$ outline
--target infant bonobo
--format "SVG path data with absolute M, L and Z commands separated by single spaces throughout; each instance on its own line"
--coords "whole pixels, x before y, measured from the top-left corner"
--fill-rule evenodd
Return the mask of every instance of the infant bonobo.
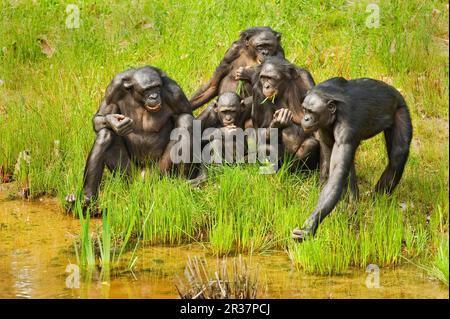
M 306 132 L 318 131 L 321 150 L 321 177 L 327 180 L 321 193 L 314 211 L 308 218 L 301 229 L 294 229 L 293 238 L 300 241 L 315 233 L 320 223 L 335 207 L 348 183 L 350 183 L 350 189 L 356 198 L 358 193 L 354 163 L 355 153 L 362 140 L 368 139 L 384 131 L 388 159 L 388 164 L 375 188 L 376 192 L 390 194 L 400 181 L 408 157 L 412 134 L 412 126 L 408 107 L 402 95 L 394 88 L 381 81 L 365 78 L 350 80 L 338 77 L 326 81 L 312 88 L 303 101 L 304 116 L 300 123 Z

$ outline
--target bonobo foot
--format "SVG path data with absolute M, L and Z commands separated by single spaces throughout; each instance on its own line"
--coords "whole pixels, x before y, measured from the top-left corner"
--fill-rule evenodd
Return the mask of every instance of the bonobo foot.
M 196 178 L 187 180 L 187 182 L 190 186 L 194 187 L 198 187 L 205 183 L 207 181 L 208 177 L 207 171 L 206 168 L 202 167 L 200 172 Z
M 307 239 L 314 236 L 314 231 L 310 228 L 304 228 L 300 229 L 296 228 L 292 231 L 292 238 L 298 242 L 302 242 Z

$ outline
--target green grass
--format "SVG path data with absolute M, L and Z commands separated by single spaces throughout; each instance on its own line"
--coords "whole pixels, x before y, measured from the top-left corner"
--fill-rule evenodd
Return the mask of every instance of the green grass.
M 19 184 L 29 188 L 33 197 L 47 192 L 63 200 L 67 193 L 80 191 L 85 160 L 95 136 L 91 126 L 91 119 L 111 78 L 126 68 L 148 64 L 160 67 L 179 83 L 188 96 L 208 79 L 229 45 L 237 38 L 239 31 L 251 26 L 268 25 L 283 34 L 282 42 L 288 59 L 310 70 L 317 83 L 337 75 L 349 78 L 371 77 L 383 80 L 400 89 L 410 106 L 414 129 L 414 137 L 409 160 L 399 187 L 391 198 L 373 198 L 372 189 L 387 162 L 382 135 L 362 144 L 357 155 L 357 172 L 362 195 L 359 204 L 348 205 L 345 201 L 323 222 L 315 240 L 296 246 L 289 239 L 290 231 L 301 224 L 313 209 L 319 193 L 318 174 L 289 173 L 286 168 L 274 176 L 258 175 L 254 166 L 241 166 L 212 169 L 210 181 L 202 189 L 192 189 L 180 178 L 162 178 L 151 168 L 144 180 L 137 175 L 129 185 L 120 178 L 106 173 L 99 204 L 105 213 L 102 227 L 97 229 L 81 218 L 83 248 L 80 253 L 89 265 L 100 258 L 104 264 L 114 264 L 125 250 L 135 249 L 141 244 L 175 245 L 187 242 L 199 242 L 214 255 L 286 250 L 297 267 L 313 273 L 343 273 L 351 267 L 363 267 L 369 263 L 384 265 L 399 264 L 405 258 L 430 262 L 442 255 L 441 240 L 448 232 L 448 173 L 449 169 L 448 116 L 449 105 L 448 10 L 445 1 L 380 1 L 380 28 L 369 29 L 365 25 L 367 1 L 179 1 L 135 1 L 133 5 L 116 1 L 75 2 L 81 10 L 80 29 L 66 29 L 65 2 L 50 1 L 2 1 L 0 27 L 0 112 L 0 166 L 12 173 L 20 152 L 30 150 L 31 162 L 15 176 Z M 56 52 L 47 58 L 39 44 L 38 38 L 46 40 Z M 94 252 L 95 241 L 100 245 L 99 253 Z
M 449 240 L 447 235 L 447 238 L 443 239 L 433 262 L 433 264 L 429 270 L 430 275 L 441 281 L 443 283 L 448 286 L 449 284 Z

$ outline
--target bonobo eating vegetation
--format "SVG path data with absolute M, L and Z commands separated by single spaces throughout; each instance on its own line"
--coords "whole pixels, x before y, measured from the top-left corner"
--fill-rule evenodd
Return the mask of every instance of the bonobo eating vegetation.
M 233 43 L 226 53 L 210 80 L 199 88 L 192 96 L 190 101 L 194 110 L 224 92 L 236 92 L 240 79 L 244 82 L 239 93 L 242 99 L 251 96 L 251 87 L 252 67 L 263 62 L 266 57 L 271 56 L 276 56 L 284 58 L 284 52 L 281 46 L 281 34 L 273 30 L 269 27 L 254 27 L 241 32 L 238 40 Z
M 240 96 L 234 92 L 224 92 L 219 96 L 217 100 L 209 105 L 196 119 L 201 121 L 202 131 L 207 128 L 235 127 L 244 128 L 246 120 L 250 119 L 251 109 L 251 98 L 249 99 L 241 100 Z
M 183 128 L 191 132 L 193 121 L 192 110 L 189 102 L 182 90 L 175 81 L 171 79 L 160 69 L 150 66 L 140 68 L 130 69 L 115 76 L 107 88 L 103 101 L 93 119 L 93 124 L 96 134 L 96 138 L 87 160 L 84 173 L 83 198 L 84 204 L 88 205 L 92 198 L 97 196 L 105 165 L 112 171 L 116 171 L 126 176 L 130 176 L 132 162 L 144 167 L 150 162 L 157 162 L 162 173 L 166 173 L 174 169 L 183 175 L 188 176 L 192 172 L 188 163 L 173 164 L 170 154 L 172 147 L 175 143 L 188 143 L 189 150 L 192 144 L 190 139 L 175 141 L 170 140 L 171 131 L 175 128 Z M 70 203 L 75 202 L 75 195 L 71 194 L 65 199 Z
M 219 96 L 218 100 L 212 106 L 212 111 L 207 119 L 200 115 L 197 119 L 202 120 L 202 129 L 214 127 L 215 128 L 220 128 L 211 134 L 211 140 L 208 147 L 210 149 L 215 149 L 219 156 L 225 155 L 225 161 L 229 163 L 244 161 L 243 157 L 246 150 L 245 140 L 242 135 L 245 124 L 245 120 L 250 116 L 250 107 L 245 105 L 244 101 L 240 99 L 239 95 L 233 92 L 225 92 Z
M 258 128 L 277 128 L 281 137 L 282 146 L 285 152 L 293 155 L 295 160 L 302 166 L 309 168 L 317 168 L 319 161 L 319 143 L 315 138 L 312 133 L 304 131 L 301 126 L 301 120 L 304 114 L 301 106 L 306 94 L 315 84 L 311 74 L 306 70 L 298 67 L 284 59 L 273 57 L 268 57 L 264 63 L 256 68 L 252 81 L 253 85 L 253 101 L 251 115 L 253 127 Z
M 412 136 L 412 123 L 407 105 L 401 94 L 394 88 L 383 82 L 367 78 L 348 80 L 338 77 L 326 81 L 312 88 L 303 101 L 304 115 L 301 121 L 301 125 L 306 132 L 318 131 L 321 149 L 321 177 L 327 180 L 319 197 L 317 205 L 302 227 L 293 231 L 293 238 L 300 241 L 315 233 L 320 223 L 335 207 L 348 183 L 351 191 L 357 198 L 358 193 L 354 163 L 355 153 L 362 140 L 368 139 L 383 131 L 385 137 L 388 159 L 388 164 L 376 185 L 375 191 L 379 193 L 392 193 L 402 176 L 405 164 L 407 160 Z
M 205 164 L 220 163 L 224 160 L 229 163 L 243 162 L 247 149 L 247 136 L 244 136 L 245 121 L 250 118 L 251 104 L 247 105 L 236 92 L 225 92 L 218 97 L 217 101 L 209 105 L 196 119 L 201 121 L 201 131 L 203 132 L 202 143 L 202 160 Z M 194 179 L 190 181 L 191 185 L 197 186 L 207 180 L 207 170 L 203 165 L 200 174 Z

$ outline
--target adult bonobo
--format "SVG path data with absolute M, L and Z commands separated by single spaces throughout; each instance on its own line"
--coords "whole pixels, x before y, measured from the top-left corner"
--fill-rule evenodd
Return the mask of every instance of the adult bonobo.
M 170 135 L 173 128 L 184 128 L 191 132 L 193 118 L 190 104 L 180 87 L 161 70 L 150 66 L 140 68 L 130 69 L 114 77 L 107 89 L 103 100 L 93 119 L 93 124 L 96 134 L 96 138 L 85 167 L 83 192 L 85 205 L 89 204 L 91 198 L 97 195 L 105 165 L 112 171 L 118 171 L 126 176 L 130 175 L 132 162 L 143 166 L 150 161 L 157 162 L 161 171 L 165 173 L 175 167 L 170 155 L 171 148 L 178 141 L 170 141 Z M 74 195 L 68 195 L 66 199 L 70 204 L 76 200 Z M 189 165 L 179 165 L 184 167 L 183 173 L 187 173 Z M 182 140 L 181 143 L 188 143 L 189 150 L 191 145 L 190 140 Z
M 300 123 L 303 116 L 303 110 L 301 106 L 307 91 L 311 89 L 315 84 L 311 74 L 306 70 L 298 67 L 284 59 L 273 57 L 268 57 L 263 64 L 257 67 L 252 81 L 253 85 L 253 101 L 251 115 L 253 125 L 256 129 L 260 127 L 267 128 L 278 128 L 284 150 L 289 154 L 293 154 L 295 159 L 299 160 L 309 168 L 313 168 L 317 167 L 319 160 L 319 143 L 314 137 L 312 133 L 308 133 L 303 130 Z
M 239 95 L 243 98 L 247 97 L 251 95 L 251 87 L 250 83 L 252 74 L 251 66 L 252 67 L 263 62 L 266 57 L 271 56 L 275 56 L 284 57 L 284 52 L 280 44 L 281 38 L 281 34 L 273 30 L 269 27 L 254 27 L 241 32 L 238 40 L 233 43 L 216 69 L 211 79 L 205 84 L 200 87 L 192 96 L 190 101 L 194 110 L 224 92 L 236 91 L 239 80 L 243 80 L 244 84 Z
M 383 82 L 366 78 L 347 80 L 339 77 L 328 80 L 314 87 L 308 94 L 303 103 L 305 114 L 302 120 L 304 130 L 310 132 L 318 130 L 322 153 L 321 175 L 328 178 L 313 212 L 308 218 L 301 229 L 294 229 L 293 234 L 294 239 L 303 240 L 309 235 L 314 235 L 320 222 L 333 210 L 349 180 L 350 184 L 350 190 L 357 196 L 357 189 L 354 162 L 355 153 L 361 141 L 372 137 L 383 131 L 384 132 L 389 162 L 377 184 L 375 190 L 379 193 L 391 193 L 400 180 L 408 157 L 412 133 L 412 126 L 408 107 L 402 95 L 394 88 Z

